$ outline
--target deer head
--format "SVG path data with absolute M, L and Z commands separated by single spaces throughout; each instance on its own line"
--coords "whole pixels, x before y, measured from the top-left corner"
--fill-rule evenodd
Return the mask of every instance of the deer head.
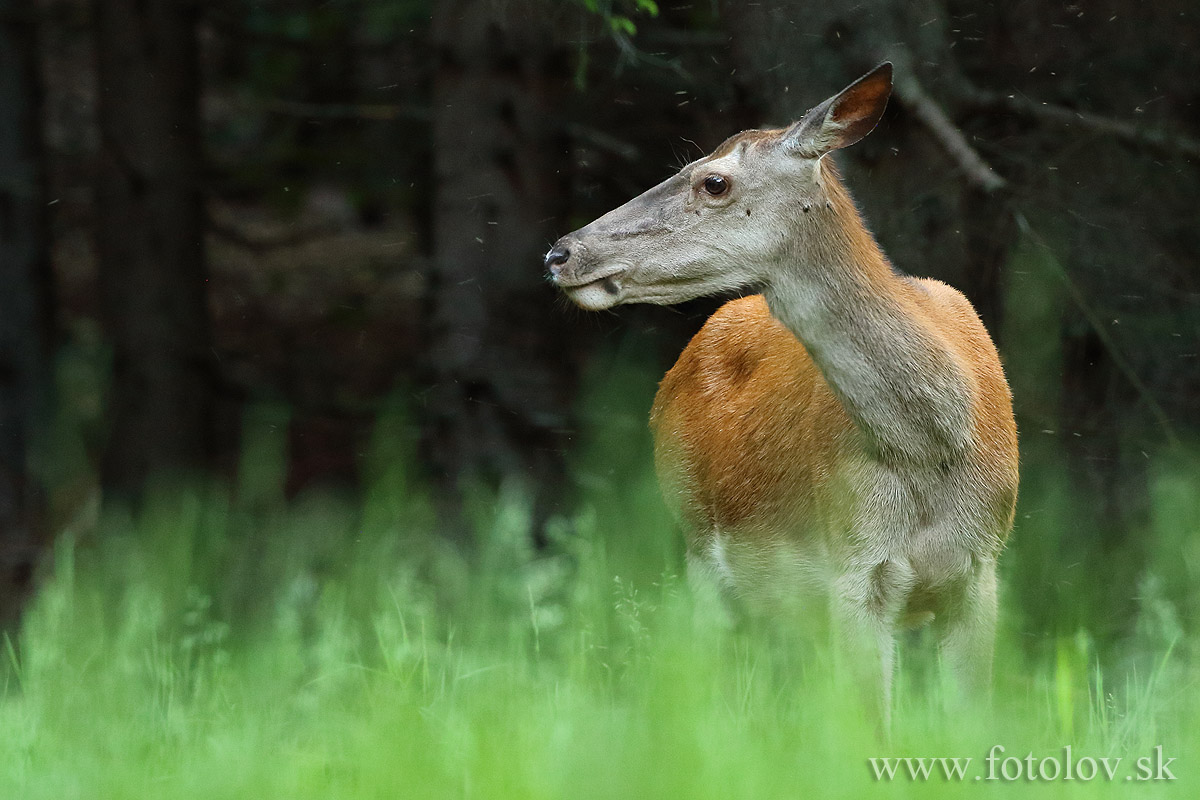
M 730 138 L 709 155 L 685 166 L 679 173 L 581 229 L 561 238 L 544 258 L 552 279 L 577 305 L 593 311 L 627 303 L 673 304 L 703 296 L 768 284 L 775 265 L 802 255 L 817 244 L 818 231 L 810 212 L 824 211 L 830 199 L 821 159 L 831 151 L 854 144 L 873 129 L 881 117 L 891 90 L 893 68 L 887 61 L 839 93 L 807 112 L 802 119 L 783 130 L 747 131 Z

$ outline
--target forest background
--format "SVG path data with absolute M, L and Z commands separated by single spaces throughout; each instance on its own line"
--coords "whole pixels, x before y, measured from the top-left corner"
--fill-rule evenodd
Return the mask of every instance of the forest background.
M 624 586 L 605 615 L 680 570 L 680 544 L 653 492 L 645 419 L 656 382 L 720 299 L 591 315 L 569 307 L 546 280 L 540 259 L 554 240 L 634 196 L 741 129 L 785 124 L 884 59 L 896 63 L 896 92 L 877 131 L 837 159 L 869 225 L 898 269 L 951 282 L 972 300 L 998 343 L 1014 392 L 1024 467 L 1017 527 L 1004 563 L 1004 601 L 1012 650 L 1045 667 L 1058 722 L 1122 703 L 1097 686 L 1100 663 L 1123 680 L 1193 663 L 1200 601 L 1200 471 L 1196 454 L 1200 401 L 1200 192 L 1200 14 L 1190 0 L 1064 2 L 624 0 L 0 0 L 0 610 L 11 636 L 12 703 L 26 702 L 36 643 L 125 624 L 129 582 L 159 575 L 155 636 L 178 643 L 201 612 L 206 649 L 223 652 L 301 594 L 318 620 L 321 596 L 365 562 L 413 573 L 453 620 L 462 599 L 507 597 L 538 631 L 569 629 L 572 592 L 590 579 Z M 76 557 L 113 607 L 103 621 L 46 611 L 77 580 Z M 495 537 L 523 577 L 516 589 L 499 580 Z

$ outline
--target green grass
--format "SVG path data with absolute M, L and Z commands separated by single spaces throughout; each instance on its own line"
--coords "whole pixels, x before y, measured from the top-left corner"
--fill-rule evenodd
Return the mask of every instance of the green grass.
M 592 398 L 594 429 L 575 460 L 582 490 L 547 527 L 548 548 L 534 549 L 527 496 L 519 486 L 473 493 L 468 509 L 478 541 L 460 549 L 439 538 L 428 493 L 417 476 L 403 412 L 384 415 L 364 467 L 369 482 L 361 495 L 316 492 L 283 502 L 280 411 L 267 408 L 248 415 L 244 459 L 237 485 L 155 491 L 136 515 L 106 508 L 94 530 L 64 531 L 56 547 L 54 569 L 0 661 L 0 798 L 41 798 L 762 798 L 894 796 L 1188 796 L 1198 788 L 1200 695 L 1193 672 L 1198 480 L 1194 460 L 1163 460 L 1152 480 L 1153 514 L 1141 536 L 1153 554 L 1136 587 L 1113 586 L 1102 565 L 1066 585 L 1040 585 L 1068 548 L 1058 530 L 1070 524 L 1074 506 L 1052 451 L 1027 454 L 1021 518 L 1005 563 L 1004 609 L 993 718 L 944 713 L 925 636 L 906 641 L 893 738 L 883 743 L 830 668 L 826 643 L 793 642 L 785 634 L 696 628 L 681 572 L 680 546 L 656 495 L 643 423 L 651 374 L 635 369 L 596 382 L 614 387 Z M 1120 757 L 1115 780 L 987 781 L 986 755 L 995 744 L 1020 757 Z M 972 758 L 962 784 L 942 778 L 875 780 L 869 758 L 895 755 Z M 1104 609 L 1073 608 L 1109 591 L 1136 597 L 1137 611 L 1122 630 L 1107 629 Z M 1160 745 L 1178 781 L 1124 781 Z

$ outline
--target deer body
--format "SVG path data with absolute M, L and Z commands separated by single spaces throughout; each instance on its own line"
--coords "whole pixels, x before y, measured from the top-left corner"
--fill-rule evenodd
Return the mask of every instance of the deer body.
M 625 302 L 669 303 L 740 287 L 759 287 L 761 294 L 728 302 L 709 319 L 662 381 L 651 416 L 657 470 L 665 498 L 686 530 L 689 576 L 698 587 L 712 587 L 757 613 L 780 617 L 816 596 L 827 601 L 841 646 L 888 716 L 895 633 L 933 619 L 946 665 L 962 689 L 979 695 L 988 688 L 996 612 L 996 562 L 1012 523 L 1017 489 L 1017 444 L 1009 391 L 994 345 L 967 299 L 944 283 L 897 274 L 871 236 L 826 153 L 857 141 L 876 125 L 890 90 L 890 65 L 884 64 L 783 131 L 742 133 L 659 186 L 559 242 L 546 261 L 557 281 L 582 307 L 601 308 Z

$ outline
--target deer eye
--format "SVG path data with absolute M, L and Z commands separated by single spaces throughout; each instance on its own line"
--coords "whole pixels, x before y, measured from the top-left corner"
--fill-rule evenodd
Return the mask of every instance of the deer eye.
M 727 179 L 722 176 L 713 173 L 705 178 L 702 185 L 705 192 L 712 196 L 720 196 L 729 190 L 729 183 Z

